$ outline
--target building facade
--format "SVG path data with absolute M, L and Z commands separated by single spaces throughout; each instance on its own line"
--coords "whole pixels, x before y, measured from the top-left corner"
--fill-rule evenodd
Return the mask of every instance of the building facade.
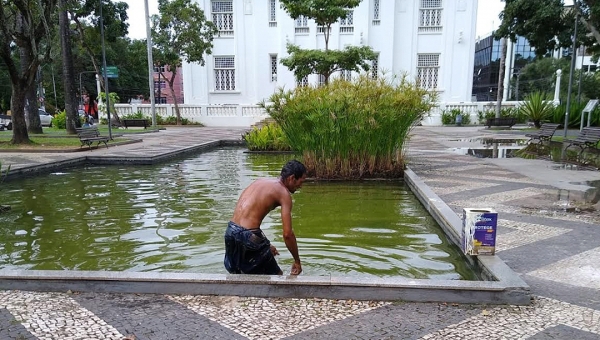
M 504 39 L 499 40 L 495 40 L 492 33 L 483 39 L 478 39 L 475 44 L 472 96 L 472 101 L 496 101 L 498 93 L 498 82 L 502 44 Z M 507 46 L 507 53 L 504 74 L 504 91 L 503 96 L 504 100 L 522 100 L 524 95 L 519 95 L 518 79 L 520 70 L 528 64 L 536 59 L 535 50 L 524 37 L 517 36 L 515 41 L 509 40 Z M 586 53 L 584 46 L 577 49 L 575 69 L 579 69 L 583 68 L 585 72 L 595 72 L 598 64 L 593 62 L 591 54 Z M 572 51 L 570 48 L 561 48 L 548 55 L 557 58 L 565 57 L 570 58 Z M 549 86 L 553 87 L 555 82 L 554 80 L 548 80 Z
M 184 103 L 183 80 L 182 69 L 178 67 L 173 83 L 174 97 L 169 87 L 167 80 L 173 76 L 169 66 L 155 66 L 153 74 L 155 103 L 158 104 L 172 104 L 176 103 L 180 104 Z
M 348 45 L 369 45 L 379 55 L 372 69 L 389 74 L 407 75 L 429 90 L 438 92 L 440 101 L 471 101 L 473 58 L 475 47 L 477 0 L 363 0 L 344 20 L 340 20 L 332 26 L 329 44 L 329 49 L 342 49 Z M 220 33 L 214 40 L 212 55 L 206 56 L 206 65 L 183 64 L 183 84 L 186 104 L 217 105 L 245 105 L 257 103 L 267 98 L 278 88 L 290 89 L 300 84 L 319 84 L 320 76 L 315 74 L 297 82 L 293 73 L 280 63 L 281 58 L 287 57 L 286 44 L 291 43 L 306 49 L 325 49 L 323 29 L 312 20 L 305 18 L 292 19 L 281 7 L 279 0 L 196 0 L 208 18 L 216 24 Z M 346 72 L 342 72 L 339 76 L 354 76 Z

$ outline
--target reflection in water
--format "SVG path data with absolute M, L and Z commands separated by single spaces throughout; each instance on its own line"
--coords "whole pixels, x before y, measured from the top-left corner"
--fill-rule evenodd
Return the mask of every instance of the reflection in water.
M 472 138 L 455 140 L 465 144 L 464 147 L 451 148 L 452 152 L 457 154 L 473 156 L 479 158 L 510 158 L 515 156 L 517 151 L 520 150 L 527 145 L 527 139 L 501 138 L 495 137 L 497 138 Z
M 0 203 L 12 205 L 12 210 L 0 216 L 0 268 L 156 271 L 177 271 L 211 273 L 226 273 L 222 264 L 224 253 L 223 234 L 239 194 L 253 180 L 259 177 L 278 176 L 281 166 L 291 157 L 243 153 L 242 149 L 227 148 L 156 166 L 112 166 L 79 168 L 2 184 Z M 464 262 L 457 248 L 448 243 L 444 234 L 403 183 L 390 181 L 370 182 L 308 182 L 294 196 L 293 218 L 305 275 L 350 275 L 403 276 L 417 278 L 473 279 L 474 275 Z M 264 218 L 263 230 L 281 252 L 278 260 L 284 271 L 291 267 L 292 259 L 283 242 L 279 208 Z

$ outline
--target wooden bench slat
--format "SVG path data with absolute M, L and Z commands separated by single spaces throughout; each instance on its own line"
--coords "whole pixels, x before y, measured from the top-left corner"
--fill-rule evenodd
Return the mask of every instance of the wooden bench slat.
M 598 143 L 600 143 L 600 127 L 584 127 L 575 139 L 564 139 L 563 143 L 565 150 L 573 146 L 580 148 L 579 157 L 586 149 L 591 149 L 598 150 Z
M 137 126 L 138 127 L 144 127 L 145 130 L 149 124 L 147 119 L 122 119 L 123 126 L 126 128 L 131 127 Z
M 487 125 L 489 129 L 492 126 L 506 126 L 511 127 L 516 124 L 517 120 L 515 117 L 500 117 L 498 118 L 488 118 L 485 125 Z
M 555 123 L 543 123 L 539 130 L 535 132 L 526 134 L 525 136 L 530 138 L 528 143 L 530 143 L 537 139 L 537 144 L 541 144 L 546 141 L 550 141 L 552 137 L 560 125 Z
M 90 127 L 80 128 L 76 128 L 77 133 L 81 143 L 80 148 L 87 144 L 91 152 L 91 145 L 95 142 L 97 142 L 97 147 L 100 143 L 104 143 L 107 148 L 108 148 L 107 142 L 111 139 L 107 136 L 102 136 L 96 126 L 92 126 Z

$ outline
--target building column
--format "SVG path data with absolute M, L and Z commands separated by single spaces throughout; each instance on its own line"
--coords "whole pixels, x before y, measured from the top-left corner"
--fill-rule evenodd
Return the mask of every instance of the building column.
M 503 100 L 508 102 L 509 96 L 510 84 L 510 80 L 512 76 L 513 70 L 514 58 L 513 47 L 514 43 L 512 42 L 510 38 L 506 37 L 507 41 L 507 48 L 505 65 L 503 93 Z

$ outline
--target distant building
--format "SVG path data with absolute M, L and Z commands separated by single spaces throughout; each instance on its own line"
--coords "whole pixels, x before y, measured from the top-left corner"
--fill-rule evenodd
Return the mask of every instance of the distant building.
M 493 101 L 497 100 L 500 59 L 503 39 L 499 40 L 494 40 L 493 33 L 485 38 L 478 40 L 475 45 L 475 49 L 473 81 L 473 88 L 472 92 L 474 101 Z M 535 59 L 535 50 L 531 47 L 526 39 L 522 37 L 517 37 L 516 42 L 509 41 L 507 48 L 507 54 L 505 70 L 505 79 L 510 79 L 516 76 L 521 69 L 527 64 Z M 510 89 L 507 87 L 508 93 L 506 91 L 504 97 L 506 101 L 511 98 Z
M 180 104 L 184 103 L 183 78 L 182 68 L 178 68 L 174 79 L 174 86 L 175 98 L 172 94 L 167 81 L 172 75 L 172 73 L 169 66 L 163 66 L 161 67 L 155 66 L 153 74 L 155 103 L 158 104 L 173 104 L 176 102 Z M 160 70 L 162 70 L 163 76 L 161 76 Z
M 329 44 L 329 49 L 342 49 L 348 45 L 372 47 L 378 54 L 378 58 L 373 64 L 374 72 L 382 71 L 398 75 L 407 74 L 410 79 L 414 79 L 423 87 L 439 93 L 439 101 L 471 101 L 472 78 L 467 76 L 473 68 L 473 57 L 475 50 L 475 37 L 477 0 L 417 0 L 411 1 L 363 0 L 345 19 L 341 19 L 332 26 Z M 195 0 L 204 10 L 206 15 L 219 28 L 219 35 L 214 38 L 212 55 L 207 56 L 206 65 L 183 64 L 183 79 L 186 104 L 231 104 L 235 105 L 254 104 L 266 99 L 278 88 L 290 89 L 303 84 L 320 84 L 323 78 L 316 73 L 298 81 L 292 72 L 280 63 L 281 58 L 287 57 L 286 44 L 291 43 L 307 49 L 324 49 L 324 29 L 311 20 L 301 17 L 294 20 L 282 9 L 278 0 L 251 1 L 239 0 Z M 333 77 L 349 77 L 357 75 L 349 71 L 343 71 Z
M 478 39 L 475 46 L 472 98 L 473 101 L 496 101 L 498 92 L 498 83 L 500 59 L 502 44 L 503 39 L 495 41 L 492 33 L 483 39 Z M 523 98 L 518 93 L 518 87 L 507 86 L 511 79 L 517 78 L 520 70 L 528 64 L 536 59 L 535 50 L 524 37 L 517 36 L 516 41 L 509 41 L 507 48 L 507 54 L 505 67 L 504 80 L 505 87 L 503 97 L 506 100 L 522 100 Z M 591 55 L 586 55 L 583 47 L 578 49 L 575 69 L 581 69 L 583 64 L 584 72 L 595 72 L 597 68 L 597 64 L 591 61 Z M 552 56 L 556 58 L 569 57 L 572 53 L 570 48 L 562 48 L 553 52 Z

